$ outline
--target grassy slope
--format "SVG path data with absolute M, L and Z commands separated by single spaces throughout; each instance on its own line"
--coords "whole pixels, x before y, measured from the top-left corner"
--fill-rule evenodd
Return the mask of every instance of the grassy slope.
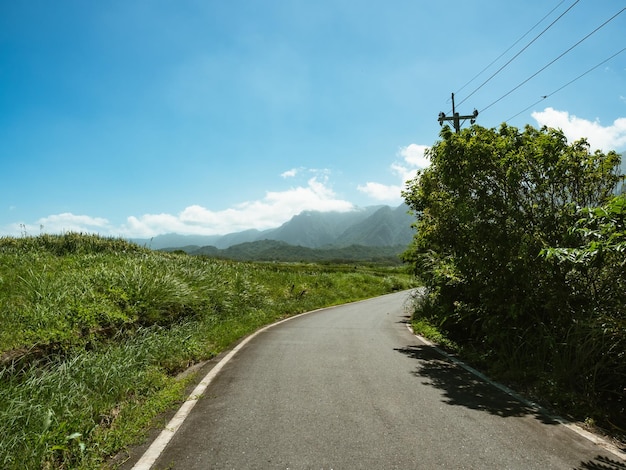
M 181 400 L 186 382 L 175 379 L 176 374 L 196 362 L 210 358 L 241 337 L 264 325 L 286 316 L 321 307 L 357 300 L 409 287 L 412 279 L 399 268 L 335 267 L 304 264 L 240 263 L 150 251 L 121 240 L 69 233 L 64 235 L 0 239 L 0 437 L 0 468 L 95 468 L 108 457 L 141 438 L 159 413 Z

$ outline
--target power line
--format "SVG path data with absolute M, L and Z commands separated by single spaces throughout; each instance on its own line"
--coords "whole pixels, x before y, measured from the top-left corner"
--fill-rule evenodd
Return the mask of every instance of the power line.
M 468 95 L 459 103 L 459 105 L 465 102 L 465 101 L 479 90 L 514 60 L 540 37 L 558 21 L 576 5 L 580 0 L 577 0 L 571 5 L 549 25 L 534 38 L 507 62 Z
M 534 25 L 523 35 L 509 47 L 478 73 L 473 77 L 459 89 L 454 93 L 457 94 L 461 91 L 481 75 L 514 47 L 532 31 L 557 9 L 565 0 L 561 0 L 555 7 L 540 20 Z
M 498 102 L 522 86 L 537 75 L 568 53 L 580 44 L 615 18 L 623 12 L 626 8 L 624 8 L 607 20 L 568 49 L 536 72 L 499 98 L 481 110 L 482 113 Z
M 555 94 L 576 81 L 612 59 L 623 52 L 626 51 L 626 47 L 619 51 L 608 58 L 604 60 L 567 83 L 559 88 L 548 94 L 541 97 L 541 99 L 526 108 L 513 116 L 507 119 L 505 122 L 509 121 L 532 108 L 542 101 Z

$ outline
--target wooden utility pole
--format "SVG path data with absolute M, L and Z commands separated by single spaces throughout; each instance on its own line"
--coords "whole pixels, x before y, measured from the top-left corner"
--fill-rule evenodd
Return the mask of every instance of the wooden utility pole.
M 460 133 L 461 122 L 459 121 L 463 120 L 470 119 L 470 123 L 474 124 L 479 113 L 475 108 L 472 115 L 461 116 L 455 111 L 454 93 L 451 94 L 452 104 L 452 116 L 448 117 L 442 112 L 439 113 L 438 121 L 442 126 L 444 121 L 453 121 L 453 126 L 456 131 L 456 133 Z

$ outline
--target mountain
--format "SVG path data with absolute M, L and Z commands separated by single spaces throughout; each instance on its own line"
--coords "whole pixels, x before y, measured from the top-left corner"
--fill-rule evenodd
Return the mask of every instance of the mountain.
M 393 209 L 387 206 L 382 207 L 366 219 L 347 228 L 336 241 L 334 245 L 341 246 L 357 245 L 372 246 L 388 246 L 407 245 L 411 242 L 413 235 L 413 230 L 410 225 L 414 222 L 414 217 L 408 214 L 408 206 L 403 204 L 397 208 Z
M 177 248 L 195 246 L 201 246 L 214 245 L 222 237 L 219 235 L 208 236 L 196 235 L 181 235 L 173 233 L 160 235 L 149 239 L 131 239 L 131 241 L 137 244 L 154 250 L 158 250 L 171 247 Z
M 363 223 L 380 209 L 388 206 L 371 206 L 366 208 L 350 212 L 331 212 L 305 211 L 291 219 L 275 230 L 263 234 L 263 238 L 268 239 L 283 241 L 292 245 L 299 245 L 311 248 L 316 248 L 333 245 L 337 245 L 337 241 L 341 238 L 342 234 L 352 226 Z
M 231 246 L 248 242 L 251 242 L 259 240 L 263 238 L 263 234 L 270 231 L 260 231 L 255 229 L 251 229 L 245 231 L 232 233 L 222 236 L 213 244 L 216 248 L 225 249 Z
M 183 249 L 187 252 L 192 252 L 202 247 L 209 247 L 225 250 L 235 245 L 266 240 L 280 241 L 290 245 L 308 248 L 339 248 L 357 245 L 372 247 L 395 246 L 407 246 L 411 242 L 413 235 L 411 224 L 415 221 L 413 216 L 408 214 L 408 206 L 403 204 L 396 208 L 385 206 L 371 206 L 349 212 L 331 212 L 305 211 L 293 217 L 278 228 L 263 231 L 249 230 L 224 235 L 204 236 L 168 234 L 157 236 L 151 239 L 136 239 L 132 241 L 156 250 L 163 249 Z
M 388 265 L 397 265 L 402 263 L 400 254 L 405 250 L 406 246 L 369 246 L 355 245 L 344 247 L 311 248 L 291 245 L 283 241 L 271 240 L 259 240 L 261 241 L 248 242 L 232 246 L 226 249 L 218 249 L 212 246 L 208 246 L 189 251 L 182 249 L 191 255 L 202 255 L 211 257 L 242 261 L 306 262 L 327 263 L 357 263 L 364 262 Z

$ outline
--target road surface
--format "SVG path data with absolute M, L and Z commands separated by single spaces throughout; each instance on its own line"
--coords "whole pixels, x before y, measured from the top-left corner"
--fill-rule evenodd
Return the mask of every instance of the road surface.
M 546 417 L 442 356 L 408 331 L 405 304 L 409 293 L 404 292 L 323 310 L 295 318 L 260 333 L 250 341 L 222 368 L 154 464 L 155 469 L 437 469 L 626 469 L 626 463 L 613 453 Z

